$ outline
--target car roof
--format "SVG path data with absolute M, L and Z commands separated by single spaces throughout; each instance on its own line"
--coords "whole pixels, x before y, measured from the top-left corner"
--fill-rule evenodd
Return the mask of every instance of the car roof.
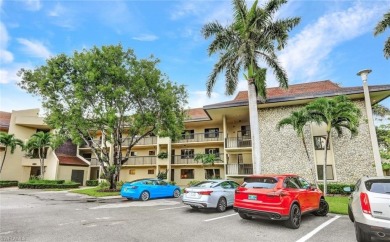
M 373 177 L 365 176 L 360 179 L 364 180 L 368 180 L 381 179 L 390 179 L 390 176 L 377 176 Z
M 297 177 L 300 175 L 289 173 L 285 173 L 287 174 L 262 174 L 247 176 L 250 177 L 255 177 L 259 178 L 266 177 L 275 177 L 279 178 L 292 177 Z

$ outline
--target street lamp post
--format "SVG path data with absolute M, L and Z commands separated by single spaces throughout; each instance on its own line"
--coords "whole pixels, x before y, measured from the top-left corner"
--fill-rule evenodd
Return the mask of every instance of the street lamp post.
M 371 103 L 368 86 L 367 81 L 367 77 L 370 72 L 371 74 L 371 69 L 366 69 L 358 72 L 357 75 L 361 77 L 363 82 L 363 86 L 365 102 L 366 111 L 367 115 L 369 130 L 371 141 L 374 158 L 376 171 L 376 175 L 379 176 L 383 176 L 382 164 L 381 161 L 378 144 L 376 132 L 373 120 L 372 108 Z

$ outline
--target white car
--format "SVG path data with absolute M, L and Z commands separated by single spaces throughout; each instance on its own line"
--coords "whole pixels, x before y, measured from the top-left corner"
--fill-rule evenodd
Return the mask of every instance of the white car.
M 379 237 L 390 241 L 390 176 L 385 177 L 363 177 L 359 180 L 357 182 L 350 196 L 348 210 L 349 217 L 354 224 L 357 241 L 367 242 L 371 241 L 372 237 Z M 345 191 L 351 191 L 351 188 L 344 188 Z
M 215 208 L 219 212 L 224 212 L 228 206 L 233 206 L 235 191 L 239 184 L 233 181 L 227 180 L 206 180 L 186 189 L 185 187 L 182 199 L 184 204 L 189 205 L 194 209 L 205 208 Z

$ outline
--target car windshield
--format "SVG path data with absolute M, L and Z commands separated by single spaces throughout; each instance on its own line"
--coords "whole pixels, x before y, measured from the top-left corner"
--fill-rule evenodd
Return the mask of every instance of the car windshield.
M 244 183 L 241 185 L 242 187 L 251 188 L 268 188 L 266 189 L 274 188 L 276 185 L 277 181 L 278 180 L 272 177 L 249 177 L 244 179 Z
M 390 194 L 390 179 L 381 179 L 377 180 L 369 180 L 365 182 L 366 189 L 371 192 L 385 194 Z
M 202 182 L 201 182 L 193 186 L 194 187 L 210 188 L 213 187 L 218 184 L 218 182 L 212 181 L 204 181 Z

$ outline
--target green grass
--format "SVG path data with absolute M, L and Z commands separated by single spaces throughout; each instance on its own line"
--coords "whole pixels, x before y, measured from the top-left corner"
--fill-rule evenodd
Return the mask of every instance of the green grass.
M 348 215 L 348 197 L 344 196 L 327 196 L 326 199 L 329 205 L 329 212 L 331 213 Z
M 98 190 L 102 189 L 99 187 L 92 187 L 94 188 L 82 189 L 78 190 L 74 190 L 70 191 L 70 192 L 87 195 L 95 197 L 115 196 L 120 195 L 120 192 L 99 192 Z

